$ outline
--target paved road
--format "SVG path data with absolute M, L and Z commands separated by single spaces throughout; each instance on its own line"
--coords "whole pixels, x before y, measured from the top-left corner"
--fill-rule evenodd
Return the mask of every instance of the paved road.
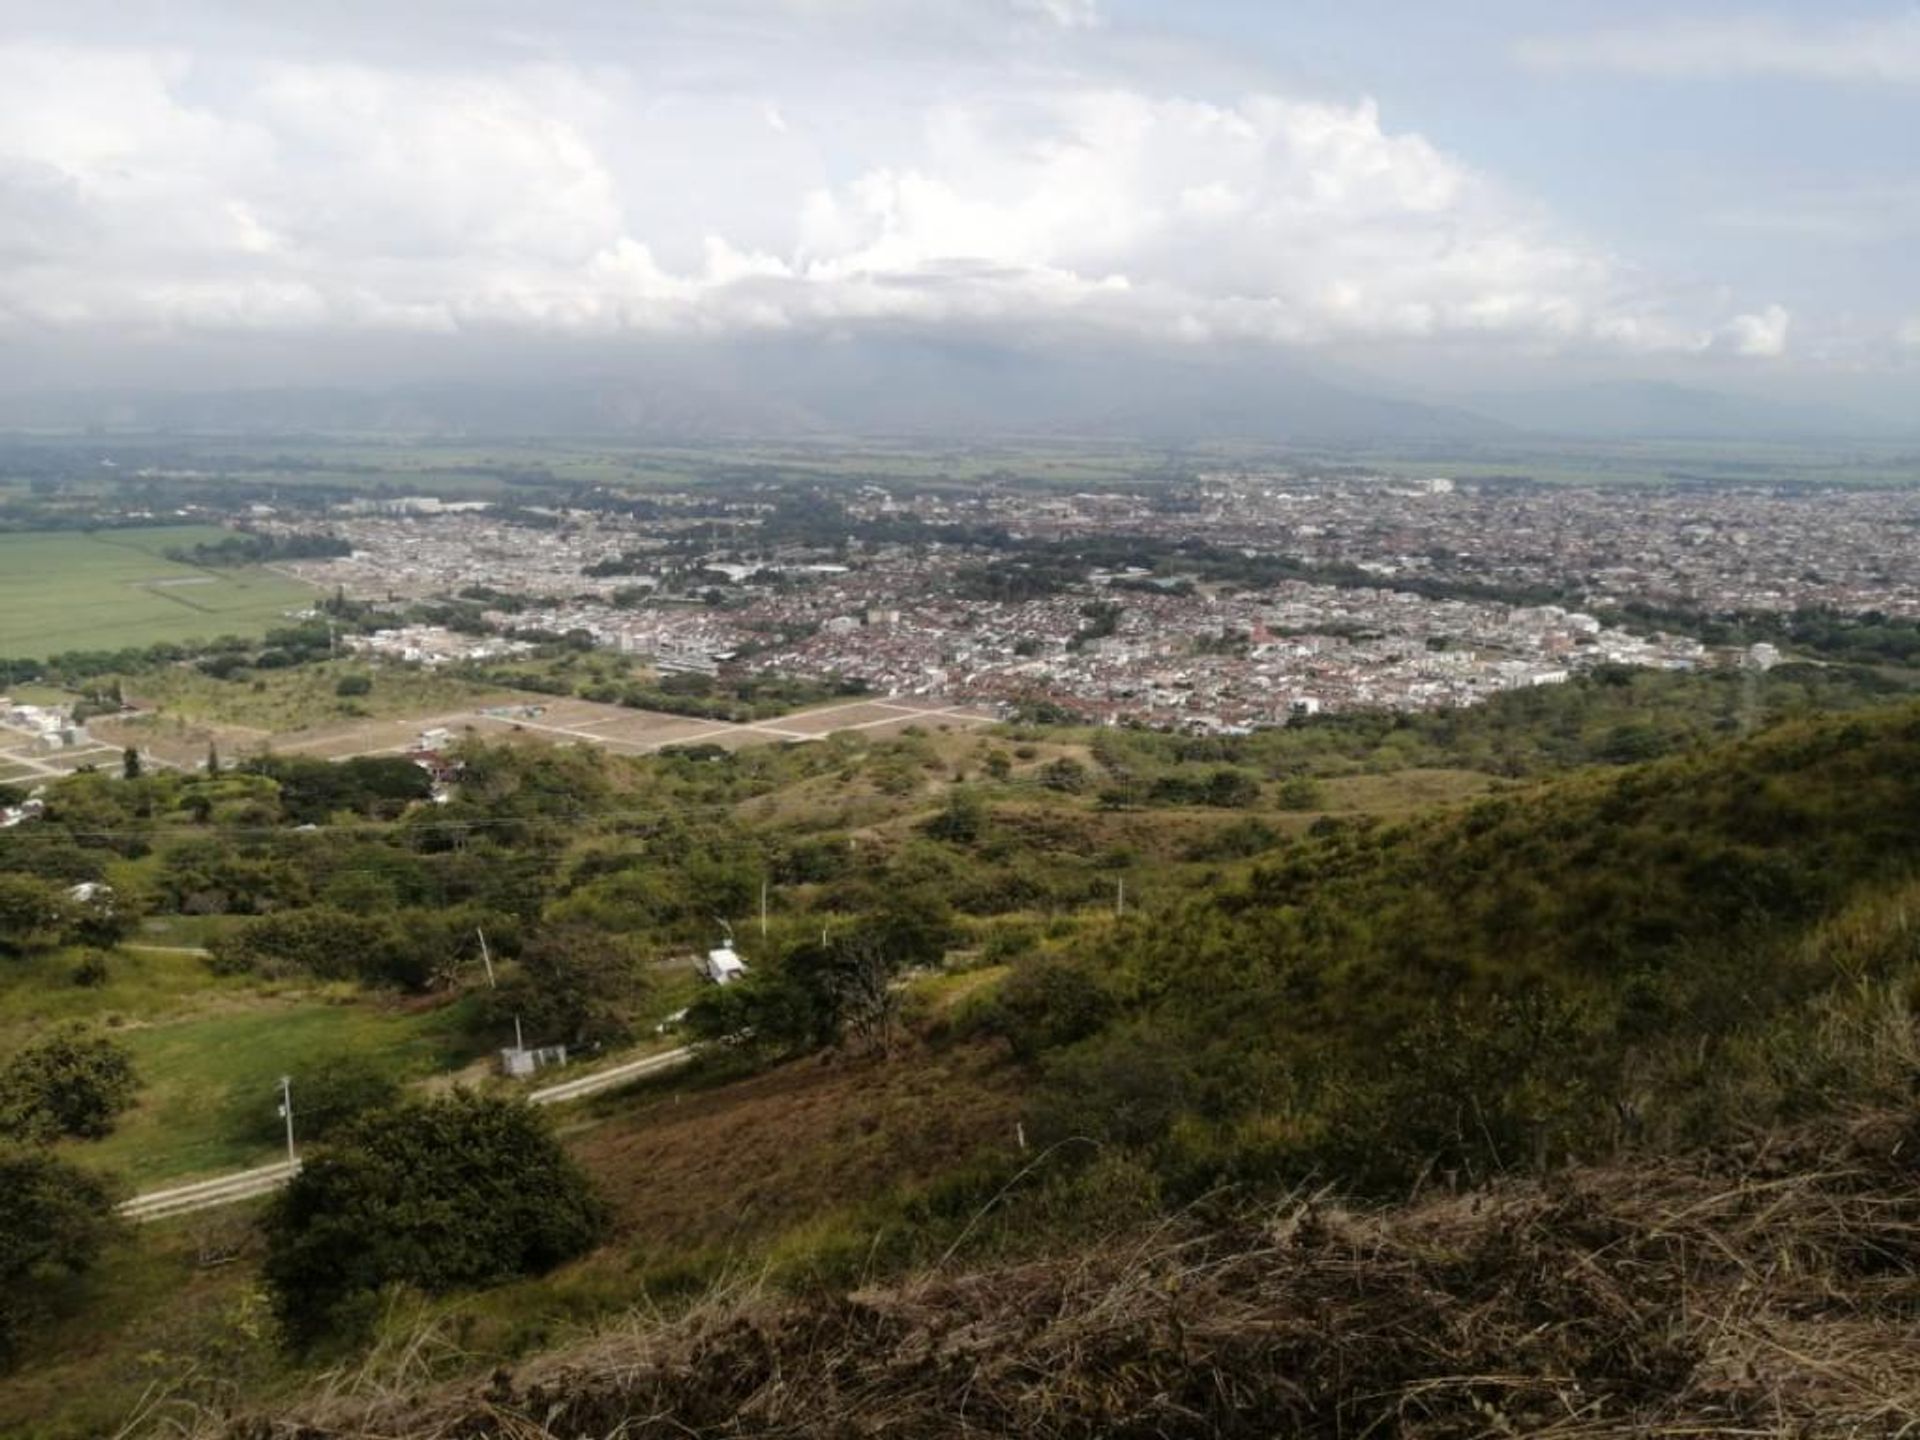
M 298 1162 L 284 1162 L 137 1196 L 119 1206 L 122 1217 L 137 1222 L 150 1222 L 232 1204 L 266 1195 L 286 1184 L 299 1170 Z M 686 1063 L 695 1054 L 693 1047 L 680 1047 L 529 1092 L 525 1098 L 534 1105 L 550 1105 L 574 1101 Z

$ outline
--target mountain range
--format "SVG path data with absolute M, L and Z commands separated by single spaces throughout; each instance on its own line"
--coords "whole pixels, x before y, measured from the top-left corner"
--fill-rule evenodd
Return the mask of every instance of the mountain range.
M 1362 376 L 1264 352 L 1150 357 L 1126 348 L 1018 351 L 993 346 L 877 340 L 827 342 L 795 340 L 648 351 L 591 373 L 374 387 L 69 390 L 0 394 L 0 429 L 212 434 L 595 435 L 664 442 L 869 435 L 1002 437 L 1073 436 L 1169 442 L 1240 440 L 1272 443 L 1474 441 L 1524 438 L 1765 440 L 1886 438 L 1894 432 L 1880 420 L 1828 407 L 1785 404 L 1723 391 L 1641 380 L 1475 394 L 1458 399 L 1412 398 Z

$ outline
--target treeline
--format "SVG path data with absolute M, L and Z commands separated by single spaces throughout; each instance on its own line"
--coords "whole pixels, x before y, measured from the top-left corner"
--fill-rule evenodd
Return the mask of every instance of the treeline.
M 1091 743 L 1109 771 L 1147 779 L 1167 764 L 1206 762 L 1235 764 L 1276 780 L 1296 773 L 1323 776 L 1360 772 L 1383 774 L 1414 767 L 1471 769 L 1514 778 L 1590 765 L 1621 765 L 1654 759 L 1730 739 L 1793 717 L 1870 708 L 1915 693 L 1916 685 L 1865 667 L 1786 664 L 1767 672 L 1715 670 L 1695 674 L 1607 666 L 1557 685 L 1507 692 L 1474 707 L 1417 713 L 1355 712 L 1299 718 L 1285 727 L 1239 736 L 1185 736 L 1125 728 L 1098 731 Z M 1069 724 L 1071 717 L 1049 715 L 1042 718 Z
M 341 537 L 327 534 L 272 534 L 245 531 L 227 534 L 217 542 L 202 542 L 189 547 L 171 547 L 163 553 L 174 562 L 205 568 L 228 568 L 258 565 L 271 562 L 315 558 L 339 558 L 351 554 L 351 545 Z
M 1762 642 L 1851 664 L 1920 665 L 1920 620 L 1891 617 L 1878 610 L 1852 614 L 1823 609 L 1802 608 L 1789 612 L 1749 611 L 1717 613 L 1631 600 L 1606 615 L 1642 628 L 1660 628 L 1696 636 L 1710 645 L 1744 646 Z
M 452 672 L 477 683 L 557 696 L 573 696 L 595 702 L 729 723 L 747 723 L 777 718 L 798 709 L 838 699 L 855 698 L 871 693 L 866 681 L 855 679 L 817 680 L 805 677 L 744 673 L 703 674 L 696 672 L 666 674 L 651 682 L 632 679 L 628 663 L 586 653 L 593 648 L 561 644 L 535 653 L 535 665 L 470 662 L 454 667 Z

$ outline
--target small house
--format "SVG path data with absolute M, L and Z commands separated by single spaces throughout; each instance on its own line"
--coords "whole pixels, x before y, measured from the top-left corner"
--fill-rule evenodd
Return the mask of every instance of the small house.
M 702 965 L 702 971 L 709 980 L 718 985 L 728 985 L 745 974 L 748 968 L 729 943 L 709 951 Z

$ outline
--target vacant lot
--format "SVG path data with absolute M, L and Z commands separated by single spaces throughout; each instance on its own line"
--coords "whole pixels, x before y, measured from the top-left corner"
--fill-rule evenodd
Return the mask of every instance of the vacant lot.
M 401 1079 L 418 1079 L 463 1065 L 474 1053 L 459 1004 L 423 1009 L 376 996 L 315 993 L 304 995 L 227 994 L 221 1009 L 154 1024 L 121 1026 L 115 1033 L 130 1047 L 141 1086 L 136 1107 L 123 1116 L 110 1138 L 67 1146 L 71 1159 L 118 1173 L 136 1190 L 150 1189 L 169 1180 L 218 1174 L 277 1159 L 278 1076 L 289 1071 L 310 1073 L 341 1055 L 366 1058 Z
M 191 666 L 165 666 L 127 677 L 122 688 L 132 703 L 192 720 L 249 728 L 286 737 L 302 729 L 337 725 L 346 720 L 409 716 L 515 701 L 516 695 L 424 668 L 347 659 L 282 669 L 246 672 L 242 679 L 216 679 Z M 340 694 L 343 681 L 367 687 L 357 693 Z
M 165 559 L 166 549 L 219 540 L 224 532 L 207 527 L 159 527 L 91 533 L 61 532 L 0 534 L 0 656 L 40 657 L 71 650 L 106 650 L 222 634 L 258 635 L 312 600 L 312 591 L 284 577 L 260 569 L 204 570 Z

